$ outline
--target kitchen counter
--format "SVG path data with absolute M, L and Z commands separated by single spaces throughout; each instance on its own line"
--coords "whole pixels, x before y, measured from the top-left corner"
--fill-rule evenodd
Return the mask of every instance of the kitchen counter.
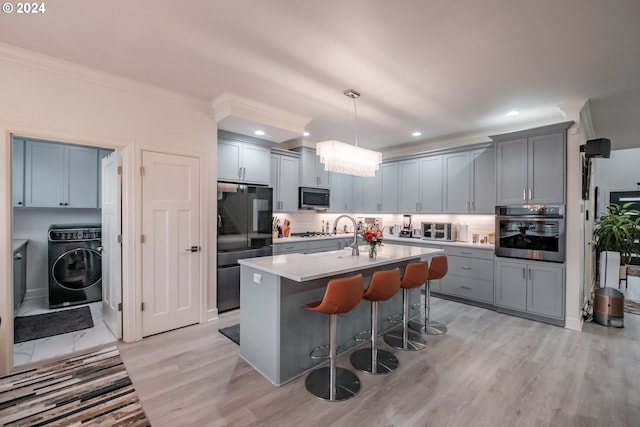
M 377 258 L 371 260 L 368 256 L 368 245 L 361 245 L 359 256 L 351 256 L 351 249 L 307 254 L 296 253 L 238 260 L 241 266 L 245 266 L 291 280 L 301 282 L 359 271 L 364 269 L 377 268 L 390 264 L 418 259 L 427 259 L 438 253 L 443 252 L 436 249 L 406 246 L 388 245 L 379 247 Z
M 489 250 L 494 251 L 496 245 L 488 243 L 476 243 L 452 241 L 438 240 L 415 238 L 408 238 L 390 236 L 388 237 L 384 236 L 383 244 L 385 240 L 389 243 L 403 243 L 413 245 L 433 245 L 444 246 L 459 247 L 479 249 Z
M 26 245 L 29 241 L 28 239 L 13 239 L 12 249 L 14 254 L 18 251 L 19 251 L 22 246 Z
M 436 240 L 426 239 L 407 237 L 408 238 L 383 235 L 383 248 L 384 246 L 384 242 L 393 243 L 404 243 L 414 245 L 435 245 L 452 246 L 472 248 L 491 250 L 494 251 L 494 244 L 482 243 L 476 243 L 452 241 Z M 322 235 L 310 237 L 303 237 L 297 236 L 274 239 L 272 244 L 283 244 L 296 242 L 319 241 L 323 240 L 340 239 L 353 238 L 353 233 L 340 234 Z
M 322 299 L 328 281 L 333 278 L 362 273 L 366 287 L 374 270 L 399 267 L 402 273 L 407 263 L 431 258 L 444 252 L 439 249 L 388 245 L 378 248 L 377 259 L 369 259 L 367 247 L 361 245 L 360 256 L 352 256 L 344 250 L 307 254 L 296 253 L 240 260 L 241 270 L 240 311 L 240 356 L 275 385 L 282 385 L 307 372 L 326 361 L 309 358 L 309 353 L 316 347 L 328 343 L 328 316 L 302 309 L 302 304 Z M 337 342 L 342 353 L 362 343 L 354 341 L 354 335 L 360 331 L 370 329 L 370 303 L 363 301 L 350 312 L 341 315 L 338 321 Z M 402 313 L 402 291 L 379 305 L 379 329 L 381 333 L 398 326 L 386 320 L 389 315 Z M 409 305 L 413 307 L 410 318 L 420 315 L 420 288 L 409 291 Z

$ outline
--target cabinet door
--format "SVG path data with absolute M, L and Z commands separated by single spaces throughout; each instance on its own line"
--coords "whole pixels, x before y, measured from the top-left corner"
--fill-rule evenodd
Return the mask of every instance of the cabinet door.
M 466 213 L 470 212 L 470 179 L 469 154 L 466 152 L 444 155 L 445 173 L 445 213 Z
M 12 144 L 12 200 L 13 207 L 25 207 L 24 196 L 25 168 L 25 141 L 22 139 L 14 138 Z
M 382 179 L 382 212 L 387 213 L 398 213 L 398 163 L 393 163 L 389 163 L 381 165 Z
M 328 212 L 341 213 L 345 212 L 344 199 L 344 185 L 343 174 L 333 173 L 329 173 L 330 202 L 330 207 Z
M 321 188 L 329 188 L 330 184 L 329 183 L 329 173 L 325 169 L 325 165 L 320 162 L 320 157 L 315 154 L 315 151 L 313 151 L 313 156 L 315 160 L 315 165 L 317 178 L 317 182 L 318 182 L 317 186 Z
M 280 180 L 279 176 L 280 172 L 280 162 L 281 156 L 274 154 L 271 155 L 270 185 L 273 189 L 273 198 L 272 200 L 273 212 L 280 212 Z
M 495 150 L 492 148 L 484 150 L 472 152 L 473 162 L 472 196 L 471 201 L 471 212 L 479 214 L 494 214 L 496 202 L 495 165 Z
M 223 180 L 238 181 L 242 179 L 241 162 L 242 150 L 240 142 L 223 140 L 219 140 L 217 145 L 218 151 L 218 159 L 217 163 L 218 171 L 218 179 Z
M 377 171 L 375 177 L 366 177 L 362 178 L 363 182 L 363 213 L 377 213 L 382 212 L 382 168 Z
M 501 141 L 496 144 L 496 155 L 497 189 L 496 202 L 498 205 L 519 204 L 526 203 L 527 175 L 527 138 L 522 138 L 511 141 Z
M 66 207 L 80 208 L 98 208 L 98 149 L 94 148 L 68 145 L 65 148 L 65 171 L 64 175 L 65 189 L 65 199 Z
M 565 197 L 565 146 L 563 132 L 553 134 L 530 137 L 528 145 L 528 195 L 529 202 L 538 204 L 545 203 L 556 203 L 560 204 L 564 203 Z
M 25 206 L 30 207 L 57 207 L 64 206 L 65 201 L 64 196 L 64 172 L 65 162 L 64 145 L 47 142 L 43 142 L 27 140 L 25 146 Z
M 443 156 L 431 156 L 429 157 L 420 159 L 420 201 L 421 213 L 442 213 L 443 209 Z
M 104 158 L 114 151 L 110 149 L 98 149 L 98 194 L 97 198 L 98 202 L 98 206 L 100 209 L 102 198 L 101 200 L 102 184 L 102 159 Z
M 496 264 L 496 305 L 518 310 L 526 310 L 527 304 L 527 265 L 523 263 L 497 261 Z
M 366 179 L 372 179 L 368 177 L 353 177 L 352 182 L 352 188 L 351 211 L 354 212 L 364 212 L 364 183 Z
M 298 209 L 298 197 L 299 163 L 299 159 L 294 157 L 282 156 L 280 164 L 280 181 L 279 183 L 280 191 L 281 211 L 286 212 L 296 212 Z
M 419 159 L 413 159 L 400 162 L 398 165 L 399 171 L 399 211 L 406 214 L 416 213 L 420 213 L 420 188 L 421 182 L 420 180 Z
M 563 318 L 564 310 L 564 271 L 562 267 L 552 267 L 529 264 L 527 271 L 528 275 L 527 296 L 527 311 L 533 313 L 541 315 L 559 318 Z
M 242 162 L 241 166 L 243 169 L 242 180 L 246 182 L 260 184 L 269 184 L 271 176 L 270 167 L 270 157 L 271 153 L 269 148 L 252 144 L 242 144 Z
M 300 186 L 309 187 L 318 187 L 318 177 L 316 171 L 319 160 L 316 155 L 314 150 L 304 147 L 300 149 L 301 156 L 300 159 L 300 174 L 299 178 Z

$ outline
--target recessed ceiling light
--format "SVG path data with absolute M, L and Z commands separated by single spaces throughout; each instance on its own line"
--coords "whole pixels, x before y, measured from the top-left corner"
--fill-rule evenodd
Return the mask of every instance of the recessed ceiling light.
M 261 130 L 258 130 L 254 131 L 255 136 L 256 135 L 260 135 L 259 136 L 265 135 L 265 132 Z
M 303 134 L 305 136 L 309 136 L 310 134 L 310 133 L 305 131 Z
M 418 131 L 416 131 L 412 133 L 412 136 L 417 137 L 422 135 L 422 133 Z
M 507 112 L 506 115 L 509 116 L 515 116 L 519 114 L 519 112 L 514 110 Z

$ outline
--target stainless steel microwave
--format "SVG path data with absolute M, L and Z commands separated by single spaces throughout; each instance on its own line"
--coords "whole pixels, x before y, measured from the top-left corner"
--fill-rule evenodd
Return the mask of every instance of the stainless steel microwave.
M 303 187 L 299 187 L 299 209 L 308 209 L 325 210 L 330 208 L 330 189 Z
M 453 233 L 453 228 L 451 223 L 441 223 L 421 222 L 422 232 L 422 238 L 429 240 L 443 240 L 450 241 L 455 240 Z

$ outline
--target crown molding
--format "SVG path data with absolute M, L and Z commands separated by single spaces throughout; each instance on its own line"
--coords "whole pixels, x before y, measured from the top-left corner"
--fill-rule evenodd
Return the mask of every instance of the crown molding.
M 273 142 L 283 142 L 301 136 L 310 119 L 293 113 L 238 96 L 229 92 L 224 92 L 211 102 L 214 118 L 220 129 L 242 134 L 247 134 L 250 127 L 264 127 L 267 134 L 264 138 Z
M 205 111 L 207 103 L 199 99 L 143 82 L 127 78 L 82 65 L 24 49 L 0 42 L 0 59 L 47 72 L 54 73 L 72 79 L 79 80 L 117 90 L 145 96 L 158 96 L 172 99 L 188 105 L 195 106 Z

